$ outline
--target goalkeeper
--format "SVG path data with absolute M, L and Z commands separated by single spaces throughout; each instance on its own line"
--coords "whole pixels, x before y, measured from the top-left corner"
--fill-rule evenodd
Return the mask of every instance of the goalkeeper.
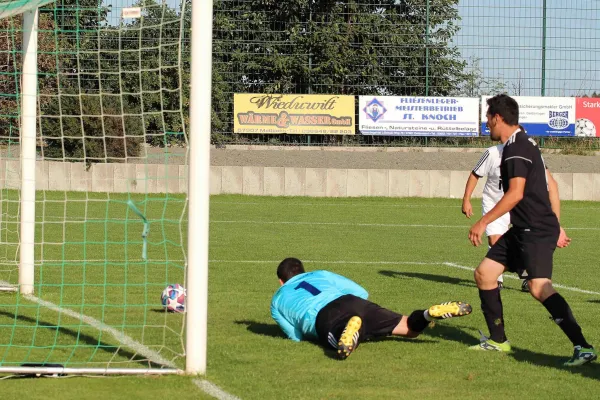
M 364 288 L 347 278 L 324 270 L 305 272 L 302 262 L 295 258 L 286 258 L 278 266 L 277 273 L 281 286 L 274 295 L 271 304 L 271 315 L 286 335 L 294 341 L 309 340 L 316 340 L 326 347 L 330 346 L 337 350 L 338 359 L 346 359 L 362 341 L 377 337 L 392 335 L 415 338 L 426 328 L 432 319 L 442 319 L 471 314 L 472 309 L 469 304 L 453 301 L 431 306 L 428 310 L 417 310 L 407 316 L 386 309 L 367 300 L 368 294 Z

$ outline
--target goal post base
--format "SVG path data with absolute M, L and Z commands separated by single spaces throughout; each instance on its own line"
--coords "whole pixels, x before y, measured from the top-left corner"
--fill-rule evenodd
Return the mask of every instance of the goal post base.
M 146 368 L 142 369 L 134 368 L 80 368 L 52 367 L 17 366 L 13 367 L 0 367 L 0 375 L 5 374 L 27 375 L 32 377 L 45 376 L 56 377 L 68 375 L 184 375 L 185 371 L 178 369 L 170 369 Z

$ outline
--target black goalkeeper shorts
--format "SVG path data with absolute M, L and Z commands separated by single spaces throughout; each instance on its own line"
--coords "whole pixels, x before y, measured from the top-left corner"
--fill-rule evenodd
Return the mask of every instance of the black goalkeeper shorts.
M 400 322 L 402 315 L 381 307 L 374 303 L 352 295 L 345 295 L 331 302 L 318 312 L 316 323 L 316 329 L 320 343 L 326 346 L 329 345 L 335 347 L 349 319 L 355 316 L 359 316 L 362 320 L 362 324 L 359 332 L 360 342 L 371 338 L 390 335 L 394 329 Z
M 557 245 L 558 235 L 546 235 L 541 237 L 534 235 L 529 232 L 524 232 L 513 227 L 506 232 L 492 247 L 488 252 L 486 257 L 499 263 L 505 266 L 508 271 L 517 273 L 521 279 L 546 278 L 551 279 L 553 268 L 553 255 Z

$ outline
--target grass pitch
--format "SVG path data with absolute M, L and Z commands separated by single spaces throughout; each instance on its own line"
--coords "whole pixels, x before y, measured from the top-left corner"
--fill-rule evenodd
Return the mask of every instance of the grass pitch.
M 473 248 L 466 237 L 471 222 L 460 213 L 460 201 L 447 199 L 357 199 L 273 198 L 215 195 L 211 200 L 208 373 L 206 378 L 242 399 L 448 398 L 452 399 L 517 398 L 598 398 L 600 362 L 570 371 L 560 365 L 573 352 L 568 340 L 549 318 L 547 311 L 527 294 L 520 292 L 520 281 L 507 277 L 502 295 L 508 336 L 515 350 L 511 355 L 469 351 L 466 347 L 478 343 L 479 329 L 486 330 L 471 269 L 477 266 L 487 248 Z M 64 215 L 87 222 L 67 224 L 42 223 L 39 230 L 39 259 L 37 295 L 42 299 L 86 315 L 120 331 L 179 366 L 183 366 L 181 315 L 160 312 L 159 294 L 164 284 L 183 280 L 183 260 L 186 226 L 182 197 L 139 199 L 151 224 L 147 263 L 140 259 L 142 223 L 126 207 L 124 198 L 112 196 L 76 203 L 65 212 L 62 201 L 47 202 L 40 220 L 49 222 Z M 275 270 L 279 260 L 291 256 L 301 258 L 308 269 L 327 269 L 355 280 L 369 291 L 371 301 L 404 314 L 446 300 L 465 300 L 474 306 L 471 316 L 438 322 L 416 340 L 390 338 L 364 343 L 344 363 L 333 359 L 331 352 L 311 343 L 295 343 L 285 339 L 269 316 L 269 300 L 278 286 Z M 148 365 L 143 356 L 90 325 L 6 293 L 0 296 L 0 358 L 5 366 L 33 360 L 92 366 L 117 366 Z M 556 251 L 554 277 L 591 343 L 600 346 L 600 276 L 598 270 L 600 227 L 600 205 L 588 202 L 563 202 L 562 223 L 573 240 L 569 248 Z M 2 382 L 3 394 L 16 396 L 20 393 L 60 394 L 61 398 L 154 398 L 165 392 L 183 398 L 205 398 L 189 377 L 131 378 L 81 378 L 33 380 L 24 388 L 22 379 Z M 7 267 L 0 271 L 0 279 L 14 281 L 17 273 Z M 13 249 L 7 245 L 2 255 L 7 265 L 14 260 Z M 3 234 L 9 239 L 13 228 Z

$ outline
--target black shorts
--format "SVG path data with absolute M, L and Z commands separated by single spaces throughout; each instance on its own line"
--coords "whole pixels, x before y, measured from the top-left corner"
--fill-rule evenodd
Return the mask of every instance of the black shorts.
M 546 278 L 552 278 L 553 262 L 553 255 L 557 246 L 558 234 L 541 235 L 519 229 L 512 227 L 496 242 L 488 252 L 486 257 L 499 263 L 505 266 L 508 271 L 517 273 L 521 279 Z
M 319 311 L 316 320 L 316 329 L 319 340 L 325 347 L 329 344 L 335 347 L 329 340 L 331 334 L 334 342 L 338 341 L 349 319 L 354 316 L 359 316 L 362 320 L 362 324 L 359 335 L 361 341 L 367 340 L 374 337 L 385 336 L 389 336 L 401 320 L 402 315 L 383 308 L 376 304 L 358 297 L 351 295 L 345 295 L 329 303 L 329 304 Z

